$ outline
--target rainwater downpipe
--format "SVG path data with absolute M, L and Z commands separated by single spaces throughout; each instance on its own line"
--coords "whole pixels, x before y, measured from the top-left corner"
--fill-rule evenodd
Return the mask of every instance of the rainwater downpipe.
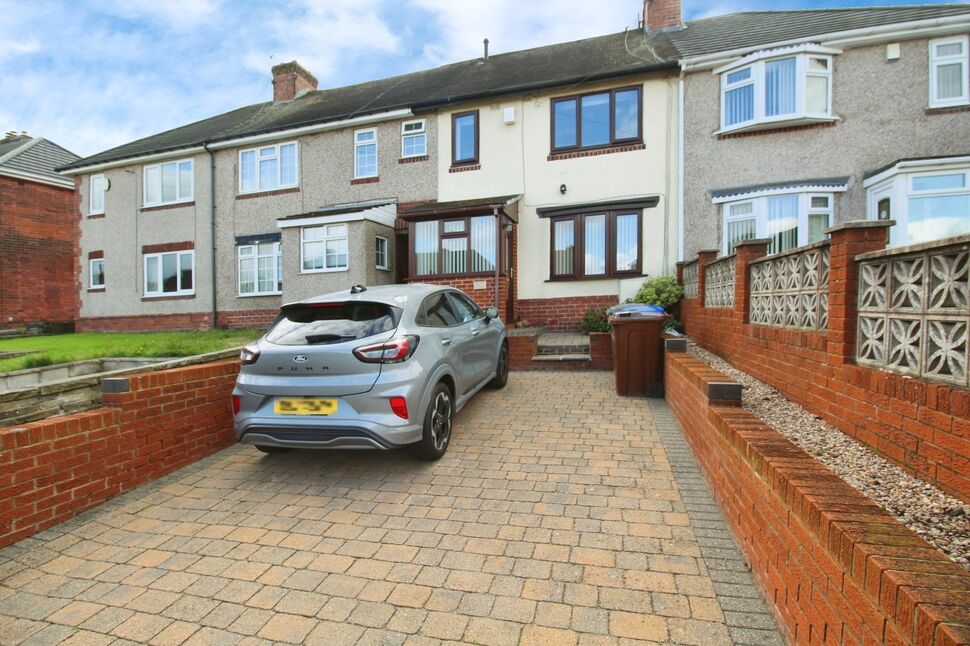
M 210 166 L 210 203 L 209 207 L 210 238 L 211 247 L 210 252 L 211 303 L 211 328 L 216 330 L 217 324 L 217 293 L 216 270 L 216 223 L 215 219 L 216 213 L 215 199 L 216 195 L 215 186 L 215 164 L 214 153 L 209 147 L 209 142 L 203 142 L 203 148 L 209 156 Z
M 498 208 L 493 208 L 493 213 L 496 219 L 496 251 L 494 297 L 496 310 L 501 311 L 499 304 L 500 298 L 500 290 L 499 286 L 502 255 L 503 248 L 502 243 L 503 224 Z

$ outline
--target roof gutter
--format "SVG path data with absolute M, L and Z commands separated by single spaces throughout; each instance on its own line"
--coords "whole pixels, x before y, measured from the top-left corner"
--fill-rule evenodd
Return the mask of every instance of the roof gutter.
M 952 156 L 954 157 L 920 159 L 910 160 L 901 160 L 891 165 L 864 179 L 863 184 L 863 188 L 868 188 L 886 179 L 909 169 L 919 169 L 935 167 L 944 167 L 955 165 L 964 165 L 970 163 L 970 156 Z
M 953 34 L 970 24 L 970 13 L 959 15 L 933 19 L 896 23 L 880 26 L 826 33 L 738 48 L 682 59 L 681 66 L 684 71 L 697 71 L 715 68 L 736 58 L 761 50 L 799 44 L 808 41 L 820 42 L 827 45 L 856 46 L 880 40 L 890 40 L 894 38 L 916 38 L 921 36 Z

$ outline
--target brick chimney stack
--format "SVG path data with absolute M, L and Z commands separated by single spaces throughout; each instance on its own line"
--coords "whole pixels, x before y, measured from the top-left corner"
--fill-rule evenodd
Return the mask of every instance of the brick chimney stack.
M 679 28 L 683 27 L 681 4 L 681 0 L 644 0 L 643 15 L 643 23 L 646 31 L 662 30 Z
M 279 103 L 292 100 L 317 89 L 319 81 L 296 61 L 287 62 L 272 67 L 273 81 L 273 103 Z

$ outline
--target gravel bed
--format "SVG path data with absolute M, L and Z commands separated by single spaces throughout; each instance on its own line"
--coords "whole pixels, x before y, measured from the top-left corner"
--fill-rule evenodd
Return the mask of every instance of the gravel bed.
M 704 361 L 742 385 L 742 405 L 767 424 L 814 457 L 955 562 L 970 570 L 970 505 L 946 494 L 934 486 L 907 473 L 866 446 L 841 432 L 786 398 L 776 389 L 735 368 L 721 358 L 690 342 L 688 350 L 691 355 Z

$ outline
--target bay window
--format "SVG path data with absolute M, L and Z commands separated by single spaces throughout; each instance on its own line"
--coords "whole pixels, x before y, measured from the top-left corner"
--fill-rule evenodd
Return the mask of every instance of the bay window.
M 831 119 L 832 55 L 838 51 L 814 46 L 800 46 L 789 50 L 783 54 L 779 52 L 763 52 L 754 54 L 715 71 L 721 77 L 721 131 L 727 131 L 755 127 L 782 122 L 824 120 Z
M 144 297 L 150 297 L 188 295 L 194 294 L 194 251 L 171 252 L 148 254 L 144 254 Z
M 301 265 L 303 273 L 346 271 L 349 265 L 348 227 L 345 223 L 306 227 L 301 228 Z
M 267 241 L 248 245 L 241 245 L 237 247 L 238 261 L 238 288 L 240 296 L 275 295 L 282 293 L 282 258 L 280 242 Z
M 936 39 L 929 42 L 930 74 L 929 85 L 930 91 L 929 102 L 930 108 L 970 104 L 970 92 L 968 88 L 968 68 L 970 61 L 970 38 L 964 35 L 955 37 Z
M 143 171 L 143 207 L 149 207 L 193 201 L 194 181 L 193 160 L 189 159 L 144 166 Z
M 761 196 L 748 199 L 722 202 L 723 225 L 723 254 L 733 253 L 738 243 L 748 239 L 769 238 L 768 254 L 780 253 L 825 239 L 824 231 L 832 225 L 833 211 L 833 195 L 802 192 Z
M 411 231 L 413 262 L 414 276 L 457 275 L 494 275 L 498 262 L 503 272 L 507 265 L 507 254 L 498 243 L 499 238 L 494 214 L 413 222 Z M 506 236 L 504 228 L 501 233 Z
M 296 187 L 299 182 L 297 151 L 297 142 L 284 143 L 239 151 L 239 193 L 250 193 Z
M 641 274 L 641 257 L 640 211 L 634 212 L 608 212 L 561 216 L 551 218 L 550 279 L 573 279 L 618 277 Z
M 575 96 L 558 98 L 551 101 L 552 119 L 552 151 L 557 152 L 604 147 L 642 141 L 641 117 L 642 113 L 641 87 L 629 87 Z

